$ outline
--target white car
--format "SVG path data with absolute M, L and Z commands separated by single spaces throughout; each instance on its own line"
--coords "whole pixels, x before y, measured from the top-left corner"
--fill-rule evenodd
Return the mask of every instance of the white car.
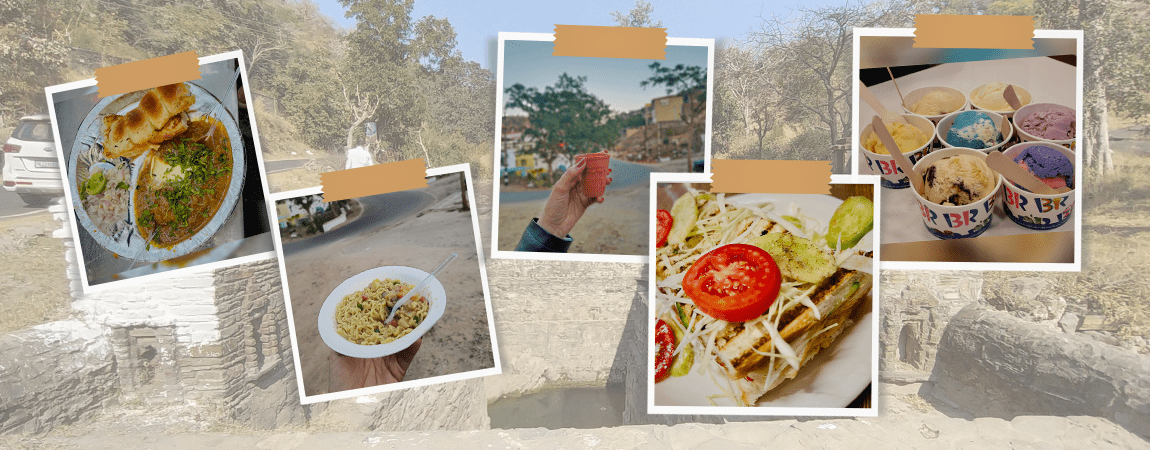
M 10 137 L 3 146 L 3 168 L 0 172 L 5 190 L 17 193 L 25 203 L 31 206 L 44 206 L 54 198 L 63 196 L 63 186 L 59 161 L 56 153 L 49 115 L 39 114 L 22 117 Z

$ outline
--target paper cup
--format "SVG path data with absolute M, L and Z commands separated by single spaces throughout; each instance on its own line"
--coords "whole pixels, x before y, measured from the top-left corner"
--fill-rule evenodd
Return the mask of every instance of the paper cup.
M 1076 115 L 1074 109 L 1061 105 L 1049 103 L 1033 103 L 1022 107 L 1016 112 L 1015 119 L 1015 126 L 1019 136 L 1023 142 L 1039 141 L 1046 141 L 1053 142 L 1072 149 L 1075 143 L 1075 139 L 1049 139 L 1032 134 L 1022 127 L 1022 123 L 1032 114 L 1056 110 L 1063 111 L 1072 115 Z
M 935 123 L 947 114 L 967 110 L 970 106 L 969 101 L 965 93 L 954 88 L 945 86 L 930 86 L 914 90 L 905 95 L 904 99 L 906 104 L 912 106 L 928 94 L 934 91 L 948 91 L 962 98 L 964 103 L 958 109 L 937 115 L 930 115 L 920 114 Z M 904 106 L 903 109 L 907 114 L 918 114 L 910 110 Z
M 980 111 L 989 116 L 1003 137 L 1002 141 L 996 145 L 983 149 L 975 149 L 986 153 L 1001 149 L 1004 145 L 1012 139 L 1014 127 L 1007 120 L 1006 129 L 1002 128 L 1002 119 L 1004 116 L 998 113 L 990 111 Z M 959 111 L 945 116 L 938 122 L 937 131 L 937 137 L 944 147 L 949 148 L 969 148 L 967 147 L 958 147 L 946 141 L 946 137 L 950 130 L 956 116 L 964 111 Z
M 1002 183 L 1002 177 L 995 172 L 996 185 L 992 191 L 973 203 L 959 206 L 945 206 L 929 201 L 916 191 L 914 193 L 919 203 L 924 225 L 931 234 L 940 239 L 955 239 L 976 237 L 983 233 L 992 223 L 993 211 Z M 944 158 L 965 154 L 977 157 L 985 161 L 987 154 L 978 150 L 966 148 L 950 148 L 933 152 L 920 160 L 915 166 L 916 172 L 924 172 L 926 167 Z
M 1000 182 L 1003 186 L 1004 208 L 1005 215 L 1019 225 L 1029 229 L 1042 230 L 1048 230 L 1058 228 L 1068 221 L 1074 211 L 1074 189 L 1062 194 L 1052 195 L 1042 195 L 1033 193 L 1019 187 L 1000 176 Z M 1026 148 L 1038 146 L 1044 146 L 1056 149 L 1065 155 L 1073 164 L 1075 160 L 1074 152 L 1064 147 L 1047 142 L 1030 142 L 1014 145 L 1002 153 L 1012 159 L 1019 154 Z M 1073 182 L 1078 185 L 1079 180 L 1075 178 Z
M 863 144 L 868 136 L 874 133 L 872 125 L 867 124 L 860 134 L 858 146 L 867 164 L 871 174 L 880 175 L 880 182 L 882 187 L 892 189 L 902 189 L 910 186 L 910 182 L 906 175 L 897 165 L 893 156 L 886 154 L 878 154 L 865 149 Z M 912 125 L 920 129 L 929 136 L 925 144 L 911 151 L 903 153 L 913 164 L 925 155 L 926 151 L 933 143 L 935 136 L 935 128 L 933 123 L 923 116 L 907 114 L 902 116 Z
M 975 99 L 977 98 L 979 93 L 991 83 L 987 83 L 974 88 L 968 95 L 969 102 L 974 109 L 980 110 L 986 112 L 995 112 L 1007 117 L 1014 117 L 1015 111 L 1011 110 L 993 110 L 979 105 Z M 1032 96 L 1028 90 L 1014 83 L 1015 93 L 1024 107 L 1032 101 Z
M 610 156 L 604 152 L 595 153 L 581 154 L 576 156 L 576 165 L 580 161 L 586 161 L 586 165 L 583 171 L 582 178 L 582 191 L 585 196 L 594 198 L 602 196 L 605 190 L 609 172 L 609 168 Z

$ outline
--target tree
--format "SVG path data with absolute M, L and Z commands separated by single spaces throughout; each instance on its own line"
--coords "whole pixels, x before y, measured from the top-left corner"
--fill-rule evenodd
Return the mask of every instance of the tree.
M 406 145 L 421 127 L 427 101 L 420 88 L 420 78 L 442 69 L 445 62 L 455 55 L 455 33 L 447 20 L 428 16 L 413 21 L 411 15 L 415 0 L 339 0 L 348 10 L 347 15 L 357 20 L 356 29 L 346 36 L 348 52 L 342 78 L 346 84 L 357 86 L 364 97 L 379 103 L 370 118 L 377 124 L 377 134 L 382 144 L 398 149 Z M 356 124 L 357 118 L 352 110 L 344 109 L 348 134 L 363 133 Z M 395 155 L 388 155 L 379 150 L 376 158 L 381 161 L 397 159 Z
M 587 78 L 582 76 L 573 77 L 563 72 L 555 86 L 547 86 L 542 92 L 533 87 L 528 88 L 518 82 L 505 90 L 508 99 L 505 108 L 518 108 L 527 112 L 531 127 L 524 132 L 524 136 L 533 136 L 536 140 L 536 150 L 547 162 L 550 174 L 553 170 L 553 162 L 560 154 L 572 157 L 576 154 L 600 149 L 615 141 L 618 131 L 607 119 L 611 111 L 605 101 L 588 92 L 583 85 Z
M 910 19 L 905 5 L 896 1 L 821 7 L 799 6 L 794 17 L 773 17 L 769 20 L 765 19 L 759 29 L 748 33 L 748 40 L 760 54 L 772 54 L 778 66 L 787 69 L 776 73 L 779 77 L 763 86 L 774 91 L 784 103 L 815 119 L 829 134 L 828 155 L 830 146 L 848 140 L 851 132 L 851 112 L 853 27 L 904 26 Z
M 317 224 L 314 218 L 313 210 L 313 206 L 320 201 L 320 195 L 316 194 L 292 198 L 289 200 L 298 207 L 302 209 L 307 213 L 310 226 L 313 233 L 318 233 L 322 229 Z
M 651 16 L 655 8 L 648 2 L 641 0 L 636 0 L 635 7 L 626 14 L 619 11 L 614 11 L 611 14 L 617 26 L 624 27 L 640 27 L 663 28 L 662 21 L 653 22 Z
M 702 137 L 702 132 L 697 123 L 700 117 L 705 118 L 706 100 L 707 73 L 705 68 L 698 66 L 688 66 L 684 64 L 678 64 L 674 67 L 664 67 L 660 62 L 656 61 L 647 66 L 653 71 L 653 75 L 639 84 L 643 87 L 661 85 L 667 87 L 667 94 L 675 94 L 683 96 L 684 111 L 683 120 L 691 131 L 692 137 L 688 143 L 687 162 L 687 171 L 693 171 L 694 149 L 698 137 Z

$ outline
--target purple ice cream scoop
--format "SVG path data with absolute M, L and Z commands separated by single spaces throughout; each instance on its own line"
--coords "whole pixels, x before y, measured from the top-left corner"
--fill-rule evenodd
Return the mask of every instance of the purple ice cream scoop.
M 1039 145 L 1026 148 L 1012 159 L 1017 163 L 1032 174 L 1053 188 L 1063 187 L 1074 188 L 1073 182 L 1074 167 L 1072 162 L 1061 152 L 1053 148 Z

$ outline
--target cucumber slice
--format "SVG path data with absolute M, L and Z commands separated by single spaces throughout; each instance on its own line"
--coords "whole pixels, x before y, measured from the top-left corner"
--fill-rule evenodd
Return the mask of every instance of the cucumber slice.
M 853 247 L 869 232 L 873 229 L 874 206 L 870 199 L 856 196 L 847 199 L 837 208 L 831 219 L 826 237 L 828 248 L 835 249 L 841 235 L 841 250 Z
M 672 227 L 668 235 L 668 244 L 673 245 L 681 245 L 685 243 L 686 238 L 690 232 L 695 226 L 697 219 L 698 211 L 696 206 L 695 199 L 691 194 L 685 194 L 675 201 L 671 209 L 671 213 L 674 220 Z
M 750 244 L 757 246 L 771 254 L 783 275 L 798 280 L 809 283 L 816 283 L 835 272 L 836 267 L 830 256 L 808 239 L 800 237 L 787 233 L 776 232 L 760 236 L 751 240 Z
M 674 377 L 684 376 L 689 373 L 693 362 L 693 347 L 688 344 L 680 353 L 674 357 L 670 371 L 670 375 Z M 680 326 L 671 326 L 675 338 L 676 346 L 680 343 L 684 337 L 685 333 Z

